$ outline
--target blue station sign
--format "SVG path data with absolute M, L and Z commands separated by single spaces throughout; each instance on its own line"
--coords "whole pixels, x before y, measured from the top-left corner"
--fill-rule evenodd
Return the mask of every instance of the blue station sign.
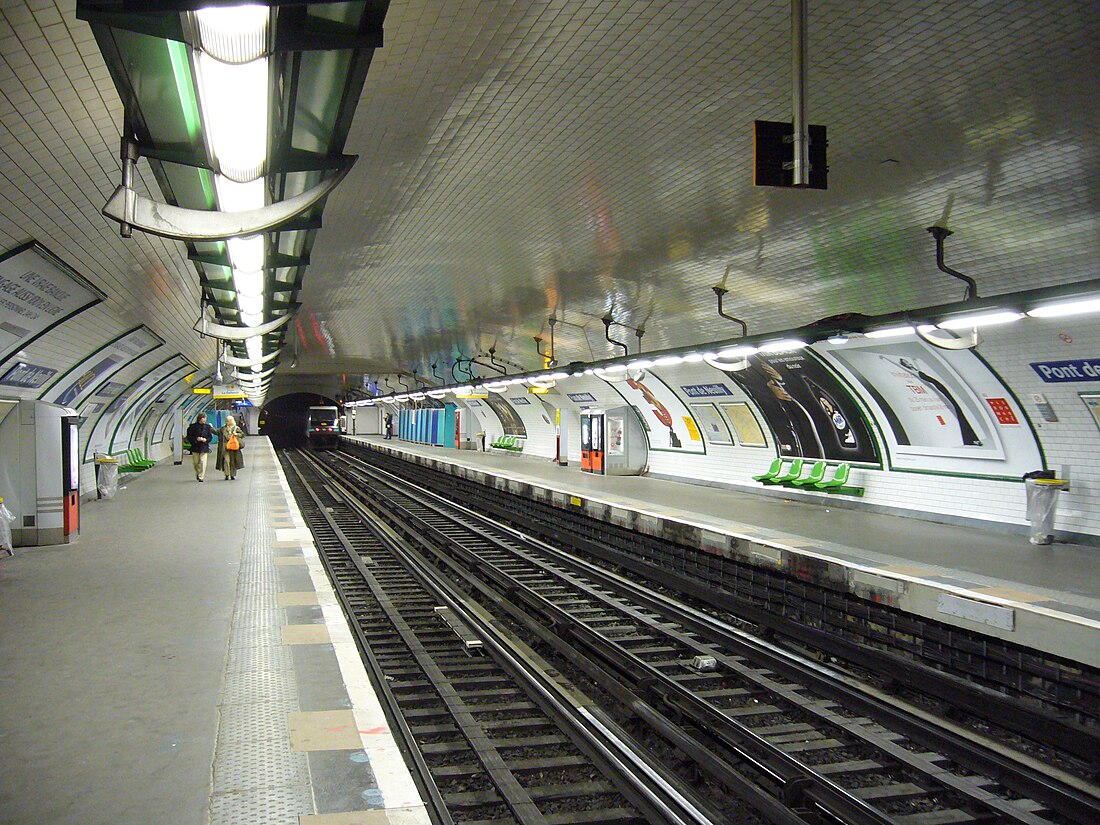
M 0 377 L 0 384 L 10 386 L 33 389 L 43 386 L 58 370 L 22 362 L 18 362 Z
M 733 394 L 724 383 L 715 383 L 692 385 L 681 385 L 681 388 L 688 397 L 695 398 L 719 396 L 729 396 Z
M 1100 382 L 1100 358 L 1042 362 L 1034 362 L 1030 365 L 1045 383 L 1091 382 Z

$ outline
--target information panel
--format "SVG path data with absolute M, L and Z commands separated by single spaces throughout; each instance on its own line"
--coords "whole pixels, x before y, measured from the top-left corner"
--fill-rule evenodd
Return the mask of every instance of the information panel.
M 0 364 L 55 326 L 103 300 L 106 296 L 59 259 L 39 244 L 32 242 L 0 257 Z

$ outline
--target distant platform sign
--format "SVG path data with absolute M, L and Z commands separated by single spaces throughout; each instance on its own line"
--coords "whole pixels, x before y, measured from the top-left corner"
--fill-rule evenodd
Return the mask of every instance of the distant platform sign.
M 22 246 L 0 257 L 0 364 L 55 326 L 103 300 L 106 296 L 42 246 L 33 242 Z

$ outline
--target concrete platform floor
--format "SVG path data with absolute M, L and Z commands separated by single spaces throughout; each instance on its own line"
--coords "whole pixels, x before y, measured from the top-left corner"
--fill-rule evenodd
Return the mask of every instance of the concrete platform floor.
M 113 500 L 83 503 L 81 536 L 70 545 L 18 549 L 0 567 L 0 823 L 162 823 L 283 822 L 299 825 L 427 822 L 391 740 L 344 621 L 266 439 L 249 439 L 245 468 L 233 483 L 213 472 L 199 485 L 189 465 L 164 464 L 130 479 Z

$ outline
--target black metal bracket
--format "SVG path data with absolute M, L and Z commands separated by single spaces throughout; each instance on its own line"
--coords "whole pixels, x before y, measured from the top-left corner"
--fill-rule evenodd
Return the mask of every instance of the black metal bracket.
M 741 326 L 742 330 L 742 337 L 748 336 L 748 330 L 747 323 L 740 319 L 725 313 L 723 309 L 723 301 L 724 295 L 728 293 L 728 290 L 721 286 L 715 286 L 711 288 L 717 296 L 718 304 L 718 314 L 722 317 L 735 322 Z
M 629 350 L 628 345 L 620 341 L 611 338 L 610 333 L 610 328 L 612 324 L 617 324 L 609 314 L 601 319 L 605 327 L 605 339 L 610 343 L 622 347 L 624 351 L 624 355 L 629 355 Z
M 936 243 L 937 266 L 943 272 L 963 281 L 968 285 L 964 295 L 964 300 L 976 299 L 978 295 L 976 281 L 972 278 L 947 266 L 944 260 L 944 239 L 954 233 L 943 227 L 934 225 L 926 229 L 934 236 Z

